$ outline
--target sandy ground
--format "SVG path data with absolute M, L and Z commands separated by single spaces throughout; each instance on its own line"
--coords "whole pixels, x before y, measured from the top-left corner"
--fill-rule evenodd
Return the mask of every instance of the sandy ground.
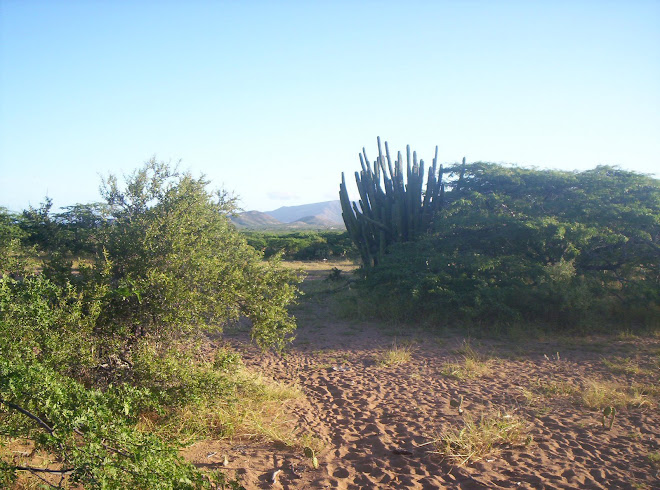
M 447 363 L 461 363 L 465 337 L 458 334 L 439 334 L 407 327 L 390 327 L 336 318 L 332 311 L 330 295 L 314 294 L 305 299 L 295 313 L 300 323 L 297 338 L 285 356 L 262 352 L 245 344 L 244 334 L 238 333 L 228 340 L 243 353 L 245 364 L 271 378 L 300 386 L 305 396 L 285 409 L 299 431 L 314 434 L 318 441 L 319 468 L 315 470 L 301 449 L 249 440 L 199 442 L 186 451 L 186 457 L 201 467 L 222 469 L 229 475 L 238 474 L 246 488 L 283 488 L 287 489 L 448 488 L 473 489 L 510 488 L 660 488 L 660 468 L 648 458 L 660 452 L 660 422 L 657 391 L 642 398 L 642 405 L 619 409 L 611 430 L 603 428 L 600 410 L 586 407 L 575 400 L 581 390 L 586 390 L 591 379 L 619 385 L 622 391 L 638 383 L 658 387 L 660 368 L 660 338 L 561 339 L 517 343 L 469 339 L 469 346 L 489 360 L 490 373 L 470 379 L 458 379 L 448 373 Z M 499 447 L 497 452 L 464 465 L 438 454 L 433 442 L 443 434 L 463 427 L 464 417 L 499 411 L 524 419 L 530 437 L 526 444 Z M 411 361 L 391 367 L 377 363 L 379 357 L 395 343 L 412 348 Z M 628 359 L 626 366 L 638 366 L 638 370 L 609 368 L 603 359 Z M 462 394 L 464 414 L 460 414 L 449 402 Z M 328 271 L 317 271 L 306 280 L 308 285 L 321 280 Z M 578 387 L 569 395 L 561 391 L 566 386 Z M 272 482 L 273 473 L 278 470 L 276 481 Z M 221 464 L 226 454 L 228 465 Z

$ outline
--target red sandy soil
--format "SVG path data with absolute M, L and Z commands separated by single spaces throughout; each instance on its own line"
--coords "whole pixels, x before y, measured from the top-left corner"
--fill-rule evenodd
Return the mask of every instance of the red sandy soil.
M 259 351 L 254 346 L 246 346 L 244 334 L 237 334 L 228 341 L 243 353 L 245 365 L 271 378 L 301 387 L 306 397 L 284 407 L 298 431 L 312 433 L 323 442 L 317 454 L 320 465 L 316 470 L 301 449 L 252 440 L 202 441 L 185 450 L 185 456 L 202 468 L 220 469 L 230 476 L 238 474 L 245 488 L 321 489 L 422 488 L 490 489 L 495 488 L 660 488 L 660 468 L 648 458 L 660 452 L 660 426 L 658 390 L 660 367 L 660 337 L 564 338 L 518 342 L 472 339 L 469 345 L 491 359 L 491 374 L 462 380 L 447 375 L 446 362 L 461 362 L 460 346 L 465 342 L 464 334 L 440 334 L 403 326 L 397 328 L 339 318 L 333 313 L 330 294 L 313 294 L 304 299 L 295 313 L 299 324 L 298 336 L 284 356 Z M 502 448 L 464 466 L 439 454 L 432 443 L 445 432 L 462 428 L 464 417 L 498 410 L 524 418 L 532 443 Z M 602 427 L 601 412 L 578 403 L 579 394 L 549 394 L 538 387 L 574 386 L 583 389 L 591 378 L 619 384 L 624 389 L 638 383 L 657 387 L 640 406 L 620 408 L 611 430 Z M 396 366 L 382 366 L 376 359 L 395 342 L 412 347 L 412 360 Z M 606 366 L 603 359 L 629 358 L 642 372 L 626 375 Z M 463 416 L 450 403 L 450 398 L 464 395 Z M 308 277 L 307 284 L 322 277 L 325 270 Z M 276 470 L 280 470 L 274 484 L 271 477 Z M 221 464 L 226 454 L 228 465 Z

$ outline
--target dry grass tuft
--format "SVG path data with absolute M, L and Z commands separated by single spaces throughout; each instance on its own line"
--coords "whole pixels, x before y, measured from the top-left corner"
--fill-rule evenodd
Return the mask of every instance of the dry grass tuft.
M 633 383 L 631 389 L 636 391 L 643 395 L 648 397 L 659 398 L 660 396 L 660 384 L 638 383 Z
M 628 407 L 643 407 L 652 405 L 647 396 L 637 386 L 627 387 L 616 382 L 607 382 L 593 379 L 586 381 L 583 385 L 578 401 L 584 406 L 591 409 L 600 409 L 610 406 L 614 407 L 618 409 Z
M 629 407 L 638 407 L 653 406 L 652 401 L 648 398 L 658 396 L 660 390 L 656 385 L 642 384 L 624 385 L 615 381 L 604 381 L 597 379 L 586 378 L 579 386 L 566 381 L 550 380 L 538 380 L 529 387 L 522 390 L 522 395 L 530 405 L 540 401 L 559 398 L 568 398 L 578 405 L 595 410 L 600 410 L 606 407 L 614 407 L 618 409 Z
M 303 394 L 299 387 L 292 386 L 266 379 L 262 375 L 243 370 L 236 374 L 240 381 L 234 399 L 225 399 L 206 400 L 181 408 L 165 420 L 151 414 L 143 416 L 139 425 L 141 429 L 169 439 L 176 439 L 182 442 L 195 440 L 201 437 L 240 437 L 254 439 L 263 439 L 281 443 L 291 447 L 297 447 L 304 434 L 297 433 L 294 428 L 294 421 L 287 419 L 284 408 L 286 404 L 302 398 Z
M 472 347 L 469 341 L 464 341 L 460 348 L 455 351 L 462 356 L 462 362 L 444 363 L 441 369 L 441 373 L 446 376 L 454 378 L 459 380 L 470 379 L 486 376 L 492 374 L 492 367 L 493 361 L 488 356 L 477 351 Z
M 461 363 L 446 363 L 442 365 L 441 373 L 446 376 L 459 380 L 478 378 L 492 374 L 492 361 L 477 361 L 466 357 Z
M 576 386 L 568 382 L 561 380 L 556 380 L 552 379 L 546 380 L 537 379 L 528 387 L 521 388 L 521 394 L 526 403 L 533 406 L 538 405 L 545 405 L 546 400 L 551 399 L 572 397 L 579 391 Z
M 610 360 L 606 359 L 601 360 L 608 370 L 614 374 L 623 374 L 634 375 L 643 374 L 647 372 L 640 367 L 638 362 L 630 358 L 614 357 Z
M 627 330 L 623 330 L 619 332 L 614 336 L 615 340 L 624 341 L 632 341 L 636 340 L 640 337 L 631 331 L 633 330 L 628 329 Z
M 435 441 L 437 453 L 455 464 L 462 465 L 478 461 L 489 455 L 495 454 L 503 448 L 531 444 L 532 440 L 528 433 L 527 423 L 518 416 L 497 411 L 488 413 L 477 419 L 468 414 L 463 417 L 464 426 L 460 429 L 454 428 L 443 434 Z
M 303 270 L 309 273 L 317 271 L 326 272 L 330 272 L 334 267 L 344 272 L 350 272 L 358 268 L 354 261 L 344 259 L 343 260 L 319 261 L 296 261 L 290 260 L 282 261 L 281 264 L 285 268 L 297 270 Z
M 376 363 L 381 366 L 389 367 L 407 363 L 411 361 L 413 349 L 411 345 L 397 345 L 396 341 L 394 341 L 391 348 L 379 354 L 376 359 Z
M 660 452 L 652 452 L 647 455 L 648 462 L 649 461 L 654 468 L 659 469 L 660 469 Z
M 578 391 L 577 387 L 569 382 L 561 380 L 551 380 L 545 381 L 538 379 L 534 384 L 532 390 L 546 398 L 564 397 L 573 395 Z

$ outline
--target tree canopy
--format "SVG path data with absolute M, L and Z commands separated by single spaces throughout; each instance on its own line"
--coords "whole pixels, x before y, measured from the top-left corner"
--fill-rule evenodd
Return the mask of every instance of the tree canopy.
M 370 298 L 376 315 L 381 307 L 383 316 L 405 318 L 468 319 L 488 324 L 533 321 L 559 326 L 582 325 L 617 318 L 636 318 L 643 323 L 658 316 L 660 301 L 660 183 L 657 179 L 613 167 L 601 166 L 585 172 L 546 171 L 478 162 L 470 164 L 455 164 L 443 170 L 446 190 L 442 207 L 436 212 L 431 230 L 411 240 L 389 244 L 377 267 L 366 269 L 365 298 Z

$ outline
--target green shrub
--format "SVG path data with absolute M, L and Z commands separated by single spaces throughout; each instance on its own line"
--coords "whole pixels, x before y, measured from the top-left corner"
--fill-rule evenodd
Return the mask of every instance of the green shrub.
M 89 370 L 95 363 L 97 342 L 93 337 L 94 326 L 100 311 L 100 302 L 87 299 L 70 285 L 60 286 L 40 275 L 18 280 L 7 277 L 0 278 L 0 349 L 5 359 L 25 362 L 36 361 L 52 367 L 56 367 L 60 372 L 85 378 L 89 375 Z
M 252 324 L 252 337 L 263 347 L 283 348 L 296 325 L 286 309 L 297 295 L 298 274 L 281 267 L 277 258 L 264 262 L 262 254 L 254 250 L 227 220 L 234 202 L 225 195 L 208 193 L 205 179 L 196 179 L 152 160 L 128 178 L 123 188 L 112 175 L 105 180 L 103 195 L 107 202 L 107 220 L 91 208 L 77 206 L 67 219 L 50 215 L 51 200 L 40 208 L 27 210 L 20 219 L 0 211 L 0 377 L 0 437 L 24 437 L 32 440 L 60 463 L 70 482 L 90 488 L 211 488 L 213 479 L 220 487 L 238 488 L 237 482 L 225 482 L 223 475 L 205 475 L 181 460 L 174 445 L 136 429 L 141 415 L 154 412 L 166 419 L 196 406 L 210 406 L 217 402 L 232 410 L 245 390 L 254 388 L 235 371 L 240 362 L 235 354 L 221 351 L 210 361 L 199 348 L 206 332 L 247 317 Z M 29 270 L 25 256 L 37 249 L 27 249 L 21 240 L 47 252 L 39 275 Z M 11 483 L 21 469 L 8 461 L 0 461 L 0 483 Z M 70 251 L 96 251 L 96 255 L 79 264 L 74 274 Z
M 365 269 L 361 300 L 375 313 L 388 318 L 468 321 L 485 325 L 533 322 L 560 328 L 589 328 L 613 320 L 641 318 L 636 312 L 644 311 L 643 321 L 657 325 L 660 304 L 659 247 L 656 240 L 660 233 L 660 182 L 648 177 L 607 167 L 580 173 L 539 171 L 478 163 L 448 168 L 449 175 L 464 174 L 461 184 L 454 180 L 445 196 L 447 204 L 437 217 L 435 231 L 414 241 L 391 245 L 376 267 Z
M 34 258 L 35 252 L 32 248 L 25 246 L 23 243 L 27 236 L 20 226 L 20 217 L 8 211 L 4 208 L 0 207 L 0 277 L 7 275 L 16 276 L 23 276 L 29 271 L 35 268 L 37 262 Z
M 136 337 L 156 334 L 160 339 L 193 333 L 201 327 L 216 329 L 243 316 L 248 317 L 253 325 L 253 336 L 260 345 L 282 348 L 296 325 L 285 308 L 296 297 L 298 277 L 295 272 L 279 267 L 276 259 L 263 263 L 262 255 L 253 249 L 229 222 L 228 215 L 233 209 L 233 201 L 220 193 L 213 195 L 206 190 L 207 181 L 184 174 L 178 174 L 166 165 L 152 160 L 128 178 L 123 190 L 113 175 L 106 179 L 103 191 L 113 219 L 112 225 L 105 228 L 101 238 L 104 254 L 97 263 L 97 279 L 108 286 L 100 322 L 105 333 Z
M 30 436 L 35 442 L 36 447 L 56 456 L 62 469 L 69 472 L 69 481 L 90 488 L 130 488 L 179 489 L 212 488 L 209 478 L 181 459 L 176 447 L 166 444 L 160 439 L 135 429 L 133 419 L 136 414 L 133 407 L 144 394 L 138 390 L 109 388 L 104 392 L 86 388 L 82 385 L 37 362 L 29 364 L 0 359 L 0 437 Z M 0 467 L 0 481 L 10 482 L 16 478 L 17 467 L 5 462 Z M 232 482 L 230 487 L 238 489 L 238 483 Z M 218 479 L 225 481 L 221 475 L 216 475 Z

